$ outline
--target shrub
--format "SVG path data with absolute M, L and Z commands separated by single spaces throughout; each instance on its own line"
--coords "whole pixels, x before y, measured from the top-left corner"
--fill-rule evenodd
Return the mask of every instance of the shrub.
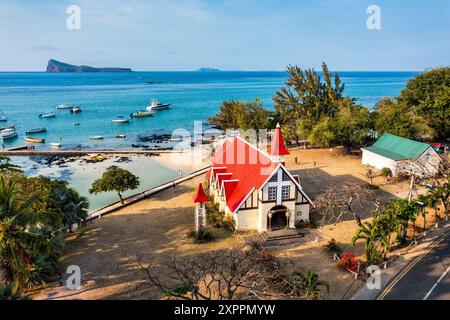
M 386 177 L 391 176 L 392 178 L 392 172 L 390 168 L 385 167 L 381 169 L 380 174 L 382 176 Z
M 337 243 L 335 239 L 331 239 L 326 246 L 327 251 L 328 251 L 334 254 L 340 255 L 342 252 L 342 250 Z
M 235 232 L 236 228 L 236 224 L 234 219 L 233 217 L 228 215 L 228 217 L 227 215 L 223 221 L 223 226 L 228 230 L 231 232 Z
M 194 229 L 189 232 L 189 236 L 195 240 L 195 242 L 202 243 L 204 243 L 209 242 L 213 240 L 213 236 L 212 235 L 208 229 L 203 227 L 199 227 L 198 232 L 194 231 L 196 230 Z

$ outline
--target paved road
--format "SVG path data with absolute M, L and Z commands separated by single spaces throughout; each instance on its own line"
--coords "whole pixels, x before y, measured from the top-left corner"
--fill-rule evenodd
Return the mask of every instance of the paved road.
M 398 275 L 394 277 L 378 297 L 377 299 L 382 300 L 450 300 L 450 230 L 436 241 L 424 254 L 417 257 L 402 270 Z

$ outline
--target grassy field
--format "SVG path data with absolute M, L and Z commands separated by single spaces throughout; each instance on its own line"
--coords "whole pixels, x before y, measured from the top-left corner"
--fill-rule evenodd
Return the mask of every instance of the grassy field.
M 192 229 L 194 207 L 192 196 L 197 185 L 205 177 L 199 177 L 180 185 L 174 190 L 166 190 L 149 199 L 139 202 L 91 223 L 68 237 L 62 260 L 63 272 L 68 265 L 78 265 L 81 269 L 83 287 L 79 290 L 69 290 L 55 283 L 35 293 L 33 298 L 38 299 L 157 299 L 162 298 L 161 294 L 153 289 L 141 286 L 143 276 L 137 265 L 137 256 L 157 263 L 166 255 L 191 255 L 208 250 L 219 250 L 227 248 L 245 246 L 240 234 L 230 234 L 223 229 L 214 229 L 215 241 L 207 244 L 194 244 L 187 234 Z M 357 228 L 356 221 L 349 219 L 345 219 L 334 227 L 324 226 L 319 231 L 327 240 L 273 249 L 273 253 L 279 258 L 288 262 L 289 271 L 306 267 L 310 267 L 330 284 L 330 292 L 324 296 L 329 299 L 349 298 L 351 294 L 363 285 L 360 281 L 353 283 L 353 276 L 338 267 L 324 247 L 328 240 L 334 238 L 346 252 L 362 253 L 362 243 L 352 248 L 351 239 Z M 314 199 L 331 187 L 344 183 L 366 183 L 365 170 L 358 157 L 342 157 L 338 151 L 292 149 L 286 160 L 287 167 L 292 171 L 299 173 L 303 189 Z M 385 185 L 384 178 L 377 178 L 374 183 L 381 185 L 380 196 L 387 198 L 407 195 L 407 182 Z M 370 218 L 369 212 L 360 211 L 362 218 Z M 298 157 L 298 164 L 293 160 Z

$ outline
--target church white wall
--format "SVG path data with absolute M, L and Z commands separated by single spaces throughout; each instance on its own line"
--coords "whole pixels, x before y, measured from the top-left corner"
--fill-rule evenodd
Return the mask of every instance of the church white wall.
M 256 209 L 250 209 L 248 210 L 239 210 L 237 213 L 235 221 L 236 221 L 236 226 L 238 231 L 250 230 L 254 230 L 257 229 L 258 221 L 258 210 Z
M 309 221 L 309 217 L 310 205 L 308 204 L 297 204 L 295 207 L 295 223 L 296 223 L 302 220 L 305 221 Z

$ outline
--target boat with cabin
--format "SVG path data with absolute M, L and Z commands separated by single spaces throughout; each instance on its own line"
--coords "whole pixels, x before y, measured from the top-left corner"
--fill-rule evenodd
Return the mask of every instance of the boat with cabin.
M 15 129 L 16 128 L 6 128 L 8 129 L 3 129 L 0 133 L 1 138 L 4 140 L 12 139 L 17 137 L 18 135 Z
M 31 137 L 25 137 L 25 141 L 29 143 L 45 143 L 45 139 L 41 138 Z
M 156 111 L 160 110 L 169 109 L 171 105 L 171 104 L 164 103 L 160 103 L 156 100 L 152 100 L 151 104 L 146 109 L 147 111 L 151 111 L 155 110 Z
M 74 106 L 73 106 L 70 111 L 72 113 L 79 113 L 83 110 L 81 108 Z
M 45 132 L 47 131 L 47 127 L 44 126 L 44 127 L 37 128 L 28 130 L 27 129 L 26 134 L 32 134 Z

